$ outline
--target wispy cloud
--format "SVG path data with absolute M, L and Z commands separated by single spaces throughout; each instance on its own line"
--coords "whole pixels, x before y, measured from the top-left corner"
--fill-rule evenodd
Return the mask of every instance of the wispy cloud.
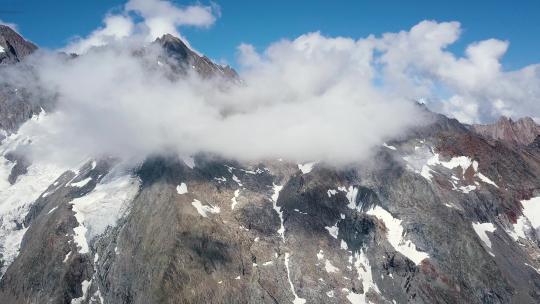
M 93 47 L 106 45 L 112 41 L 116 41 L 128 38 L 137 39 L 144 42 L 149 42 L 165 34 L 171 34 L 181 37 L 178 28 L 184 26 L 207 27 L 212 25 L 220 14 L 219 6 L 215 5 L 208 6 L 200 5 L 194 5 L 179 7 L 167 1 L 159 0 L 130 0 L 124 6 L 121 12 L 113 14 L 108 14 L 103 21 L 104 25 L 91 33 L 85 37 L 76 37 L 64 50 L 68 52 L 80 54 L 84 53 Z

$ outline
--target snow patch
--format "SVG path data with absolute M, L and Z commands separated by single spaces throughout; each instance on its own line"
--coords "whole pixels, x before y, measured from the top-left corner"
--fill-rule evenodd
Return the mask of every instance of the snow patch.
M 84 254 L 89 252 L 87 239 L 90 240 L 94 237 L 103 233 L 108 226 L 114 226 L 119 218 L 124 214 L 127 209 L 129 204 L 138 192 L 140 183 L 139 179 L 125 173 L 117 176 L 114 171 L 103 178 L 90 193 L 82 197 L 76 198 L 70 202 L 79 226 L 74 228 L 74 240 L 78 246 L 79 252 Z
M 354 255 L 355 262 L 353 263 L 358 274 L 358 279 L 362 281 L 363 288 L 364 292 L 364 298 L 366 293 L 370 290 L 380 293 L 378 288 L 373 279 L 371 268 L 369 261 L 366 254 L 365 250 L 360 250 L 360 254 L 356 253 Z
M 298 164 L 298 167 L 300 171 L 304 174 L 307 174 L 311 172 L 313 168 L 316 163 L 317 162 L 308 162 L 310 163 L 302 164 Z
M 176 187 L 176 189 L 177 193 L 181 195 L 184 194 L 188 193 L 187 185 L 184 183 L 182 183 Z
M 472 223 L 473 228 L 476 233 L 485 245 L 489 248 L 488 253 L 493 256 L 495 255 L 491 252 L 491 250 L 492 246 L 491 241 L 487 233 L 488 232 L 492 233 L 496 230 L 495 226 L 491 223 L 487 222 L 489 223 Z
M 332 226 L 331 227 L 327 226 L 325 228 L 333 238 L 337 239 L 338 238 L 339 230 L 338 225 L 337 227 L 337 222 Z
M 215 214 L 220 213 L 220 208 L 216 206 L 208 205 L 203 205 L 199 200 L 195 199 L 192 203 L 192 204 L 196 209 L 199 214 L 204 217 L 208 217 L 208 213 L 210 213 Z
M 339 272 L 339 268 L 338 268 L 331 264 L 331 263 L 327 258 L 325 261 L 325 269 L 327 273 L 332 273 Z
M 273 191 L 274 191 L 271 197 L 271 199 L 273 203 L 273 208 L 277 213 L 280 219 L 280 227 L 277 232 L 281 237 L 283 242 L 285 240 L 284 238 L 284 234 L 285 230 L 284 225 L 283 212 L 281 211 L 281 207 L 277 206 L 277 202 L 279 195 L 280 192 L 283 188 L 283 186 L 279 186 L 274 184 L 273 187 Z
M 394 248 L 396 250 L 401 253 L 412 261 L 416 264 L 419 265 L 421 261 L 430 257 L 427 253 L 418 251 L 415 244 L 410 241 L 403 238 L 404 234 L 404 230 L 401 224 L 402 221 L 394 217 L 387 211 L 380 206 L 376 206 L 369 210 L 366 214 L 374 216 L 380 220 L 383 221 L 387 229 L 387 238 L 389 242 Z
M 93 178 L 89 177 L 87 178 L 75 183 L 70 183 L 70 186 L 75 187 L 79 187 L 79 188 L 83 187 L 89 183 L 92 179 Z
M 522 211 L 525 217 L 527 217 L 530 222 L 530 223 L 535 230 L 539 231 L 540 229 L 540 196 L 538 197 L 534 197 L 528 200 L 522 200 L 521 202 L 523 206 L 523 210 Z
M 88 290 L 91 284 L 92 280 L 85 280 L 81 283 L 81 287 L 83 294 L 81 297 L 72 299 L 71 302 L 71 304 L 79 304 L 83 303 L 86 298 Z
M 52 182 L 65 171 L 65 168 L 58 167 L 53 165 L 36 161 L 28 167 L 26 174 L 19 176 L 13 185 L 9 183 L 8 178 L 12 168 L 15 164 L 0 156 L 0 253 L 4 262 L 0 270 L 0 278 L 2 277 L 7 268 L 16 257 L 18 255 L 21 242 L 27 227 L 20 228 L 18 223 L 22 223 L 27 214 L 32 203 L 44 193 Z M 1 154 L 3 155 L 12 149 L 11 145 L 17 145 L 22 140 L 15 135 L 12 135 L 3 142 Z
M 231 209 L 234 210 L 235 206 L 238 204 L 237 199 L 239 195 L 240 191 L 238 188 L 234 193 L 234 197 L 232 198 L 231 199 L 232 204 L 231 205 Z
M 395 150 L 394 151 L 398 149 L 394 146 L 386 144 L 388 143 L 383 143 L 383 146 L 391 150 Z
M 237 176 L 233 174 L 232 177 L 233 181 L 235 181 L 241 188 L 243 185 L 240 180 Z
M 298 297 L 298 296 L 295 291 L 294 286 L 292 282 L 290 274 L 289 261 L 289 253 L 285 253 L 285 265 L 287 273 L 288 279 L 288 281 L 290 285 L 291 291 L 294 297 L 293 304 L 302 304 L 306 303 L 306 300 L 302 298 Z
M 337 191 L 333 189 L 329 189 L 327 192 L 329 198 L 338 193 L 337 192 Z
M 184 163 L 191 169 L 193 169 L 195 166 L 195 161 L 193 157 L 191 156 L 187 156 L 189 157 L 184 157 L 182 158 Z

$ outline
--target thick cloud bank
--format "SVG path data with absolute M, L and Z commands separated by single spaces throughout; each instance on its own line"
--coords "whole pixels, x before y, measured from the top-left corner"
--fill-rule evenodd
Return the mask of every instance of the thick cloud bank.
M 453 116 L 466 123 L 490 121 L 502 114 L 516 117 L 530 115 L 537 119 L 540 115 L 540 69 L 537 64 L 515 71 L 503 71 L 500 61 L 510 43 L 491 39 L 470 44 L 461 58 L 446 49 L 460 37 L 461 27 L 458 22 L 423 21 L 406 31 L 356 39 L 344 37 L 326 37 L 317 32 L 305 34 L 293 40 L 282 40 L 274 43 L 260 53 L 248 43 L 238 46 L 241 85 L 225 85 L 217 80 L 203 80 L 195 75 L 173 81 L 167 76 L 170 71 L 156 59 L 162 50 L 149 43 L 157 36 L 169 32 L 179 35 L 178 28 L 182 26 L 209 27 L 219 16 L 219 7 L 195 5 L 179 8 L 164 0 L 130 0 L 119 13 L 107 15 L 104 25 L 86 37 L 77 39 L 65 49 L 83 54 L 76 58 L 67 60 L 51 54 L 39 54 L 33 58 L 40 86 L 57 95 L 57 109 L 43 119 L 27 123 L 22 130 L 34 136 L 34 154 L 39 155 L 53 155 L 63 159 L 84 156 L 109 155 L 138 160 L 152 153 L 171 151 L 187 156 L 200 152 L 209 152 L 244 160 L 268 158 L 284 158 L 294 161 L 326 161 L 338 164 L 363 160 L 385 141 L 400 135 L 412 126 L 426 123 L 413 100 L 422 100 L 432 109 Z
M 74 155 L 108 155 L 139 159 L 149 154 L 165 151 L 173 151 L 186 156 L 199 152 L 210 152 L 237 159 L 248 160 L 267 158 L 283 158 L 295 161 L 322 160 L 337 163 L 361 160 L 386 140 L 401 133 L 419 121 L 418 108 L 413 101 L 390 96 L 373 85 L 369 50 L 360 42 L 339 38 L 327 38 L 317 34 L 310 34 L 291 41 L 282 41 L 272 46 L 262 55 L 257 54 L 248 46 L 241 47 L 243 60 L 247 65 L 241 76 L 242 84 L 224 83 L 218 79 L 204 80 L 193 74 L 186 78 L 171 80 L 166 66 L 157 62 L 156 58 L 160 51 L 157 45 L 148 45 L 143 52 L 135 52 L 132 44 L 121 43 L 90 50 L 82 56 L 70 60 L 56 56 L 43 55 L 34 59 L 41 85 L 54 90 L 58 97 L 56 110 L 40 120 L 29 122 L 24 129 L 37 134 L 33 144 L 38 155 L 53 155 L 64 158 Z

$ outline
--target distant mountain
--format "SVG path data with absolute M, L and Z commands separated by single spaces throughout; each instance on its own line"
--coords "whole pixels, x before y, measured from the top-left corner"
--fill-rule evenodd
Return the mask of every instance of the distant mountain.
M 532 118 L 528 117 L 521 118 L 515 121 L 508 117 L 502 116 L 496 123 L 484 125 L 480 125 L 478 124 L 472 125 L 472 129 L 477 133 L 483 136 L 512 144 L 528 145 L 532 143 L 540 133 L 540 126 Z
M 26 40 L 16 32 L 8 26 L 0 24 L 0 64 L 12 63 L 21 61 L 25 57 L 29 55 L 34 52 L 38 48 L 34 44 Z

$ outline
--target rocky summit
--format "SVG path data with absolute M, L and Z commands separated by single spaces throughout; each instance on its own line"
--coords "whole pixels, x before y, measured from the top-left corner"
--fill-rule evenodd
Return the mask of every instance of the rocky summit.
M 471 126 L 473 130 L 487 138 L 491 138 L 512 144 L 516 144 L 527 145 L 533 143 L 540 134 L 540 126 L 532 118 L 528 117 L 521 118 L 516 121 L 514 121 L 510 118 L 502 116 L 495 124 L 482 125 L 476 124 Z
M 322 162 L 294 163 L 283 160 L 241 162 L 203 153 L 184 158 L 174 154 L 151 155 L 134 168 L 124 166 L 121 160 L 111 157 L 85 159 L 79 167 L 67 168 L 28 159 L 19 151 L 32 140 L 17 131 L 27 119 L 39 124 L 47 112 L 54 111 L 54 96 L 46 100 L 25 93 L 25 87 L 7 87 L 0 91 L 0 125 L 5 135 L 0 146 L 0 303 L 295 303 L 540 303 L 540 146 L 531 129 L 532 121 L 502 119 L 493 127 L 467 126 L 454 119 L 422 109 L 431 123 L 413 129 L 403 136 L 381 144 L 371 160 L 339 169 Z M 157 64 L 171 64 L 180 77 L 191 68 L 205 78 L 217 76 L 238 80 L 238 75 L 231 68 L 218 65 L 195 53 L 178 38 L 166 35 L 156 41 L 164 51 Z M 5 26 L 0 31 L 0 44 L 7 53 L 6 65 L 25 64 L 19 60 L 36 49 Z

